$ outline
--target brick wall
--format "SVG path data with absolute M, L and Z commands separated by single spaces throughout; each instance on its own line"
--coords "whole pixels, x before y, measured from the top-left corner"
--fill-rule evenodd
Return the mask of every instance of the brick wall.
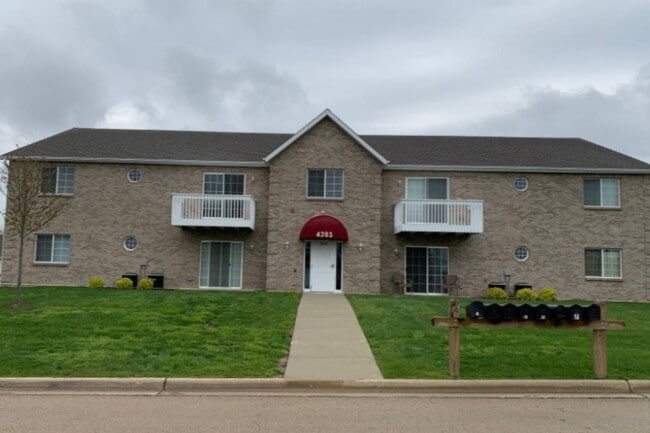
M 343 291 L 348 293 L 357 292 L 379 292 L 381 177 L 381 164 L 332 121 L 324 119 L 270 162 L 269 187 L 269 210 L 267 285 L 268 290 L 302 291 L 304 260 L 304 243 L 299 240 L 299 232 L 306 221 L 314 215 L 322 213 L 330 214 L 343 222 L 349 234 L 349 241 L 343 244 Z M 344 169 L 344 198 L 340 200 L 306 199 L 307 173 L 309 168 L 318 169 Z M 364 245 L 363 252 L 358 249 L 359 243 Z
M 198 288 L 200 245 L 201 240 L 244 241 L 244 264 L 243 285 L 244 289 L 261 289 L 265 284 L 268 171 L 264 168 L 229 168 L 151 165 L 83 164 L 65 164 L 75 166 L 75 179 L 74 194 L 64 212 L 45 229 L 38 233 L 71 234 L 70 265 L 52 265 L 34 264 L 34 234 L 26 245 L 23 279 L 25 284 L 50 284 L 85 285 L 90 275 L 99 275 L 110 285 L 125 272 L 139 273 L 141 261 L 147 260 L 147 273 L 164 273 L 166 287 L 183 288 Z M 172 193 L 202 193 L 203 172 L 233 172 L 246 174 L 246 193 L 256 197 L 256 220 L 255 231 L 231 229 L 188 229 L 171 225 Z M 2 284 L 16 284 L 17 244 L 13 233 L 8 232 Z M 139 245 L 135 251 L 127 251 L 122 247 L 125 236 L 136 236 Z M 140 168 L 143 178 L 137 183 L 128 182 L 126 175 L 130 168 Z
M 563 298 L 608 299 L 649 299 L 648 262 L 650 255 L 647 232 L 649 224 L 647 176 L 621 175 L 621 210 L 601 210 L 585 209 L 583 205 L 583 175 L 524 173 L 529 182 L 529 188 L 522 192 L 516 191 L 512 183 L 519 173 L 408 172 L 385 171 L 383 179 L 384 198 L 382 204 L 382 239 L 385 247 L 382 253 L 382 292 L 393 291 L 392 274 L 404 271 L 404 245 L 414 245 L 448 247 L 450 254 L 450 273 L 460 275 L 464 295 L 480 295 L 490 281 L 503 280 L 504 269 L 514 272 L 510 283 L 527 282 L 538 288 L 549 286 L 557 288 Z M 451 199 L 478 199 L 484 201 L 484 233 L 467 235 L 407 234 L 393 234 L 393 205 L 404 197 L 405 178 L 411 176 L 432 176 L 449 177 Z M 584 249 L 595 248 L 623 248 L 623 277 L 621 281 L 594 281 L 585 279 Z M 530 252 L 529 260 L 522 262 L 516 261 L 513 254 L 517 246 L 526 246 Z

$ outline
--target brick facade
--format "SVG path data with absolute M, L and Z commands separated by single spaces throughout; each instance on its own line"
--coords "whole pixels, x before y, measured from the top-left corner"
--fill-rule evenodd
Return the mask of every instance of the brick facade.
M 343 291 L 379 293 L 380 219 L 382 167 L 380 163 L 333 122 L 324 120 L 270 162 L 267 286 L 270 290 L 302 290 L 304 258 L 304 246 L 298 237 L 300 229 L 308 219 L 315 215 L 323 213 L 331 215 L 343 222 L 349 232 L 349 240 L 343 247 Z M 307 170 L 311 169 L 342 169 L 344 173 L 344 199 L 307 199 Z M 359 251 L 358 245 L 363 244 L 363 250 Z
M 35 236 L 31 236 L 26 246 L 23 280 L 26 285 L 85 285 L 91 275 L 100 275 L 110 286 L 125 273 L 163 274 L 167 288 L 198 288 L 201 241 L 234 241 L 243 243 L 242 290 L 302 291 L 304 286 L 305 244 L 298 236 L 302 227 L 312 216 L 326 214 L 343 222 L 350 238 L 342 244 L 342 290 L 346 293 L 395 293 L 403 290 L 395 285 L 395 277 L 405 272 L 405 246 L 424 246 L 449 248 L 449 273 L 459 275 L 464 296 L 480 295 L 491 281 L 502 280 L 505 269 L 512 271 L 511 283 L 527 282 L 538 288 L 548 286 L 557 288 L 562 298 L 650 300 L 650 173 L 630 174 L 531 171 L 429 170 L 405 171 L 383 163 L 335 119 L 325 116 L 265 163 L 232 165 L 139 164 L 78 162 L 61 164 L 75 167 L 74 193 L 66 210 L 39 234 L 70 234 L 71 244 L 69 265 L 34 264 Z M 483 232 L 474 234 L 394 233 L 394 205 L 404 198 L 407 177 L 447 177 L 450 199 L 483 200 Z M 244 173 L 246 194 L 253 196 L 256 204 L 255 229 L 177 227 L 171 224 L 172 193 L 202 193 L 204 173 Z M 623 275 L 619 280 L 585 279 L 585 248 L 621 248 Z M 620 179 L 621 207 L 613 210 L 591 209 L 583 207 L 583 181 L 590 177 Z M 309 169 L 342 169 L 345 178 L 342 199 L 315 199 L 307 197 L 307 173 Z M 3 284 L 14 284 L 17 270 L 17 238 L 9 229 L 5 232 Z M 516 261 L 514 251 L 517 246 L 526 246 L 531 253 L 527 261 Z M 530 184 L 525 191 L 517 191 L 513 183 L 516 176 L 525 176 Z M 122 245 L 126 236 L 137 237 L 138 248 L 128 252 Z M 142 171 L 142 179 L 136 183 L 128 182 L 127 172 L 134 167 Z

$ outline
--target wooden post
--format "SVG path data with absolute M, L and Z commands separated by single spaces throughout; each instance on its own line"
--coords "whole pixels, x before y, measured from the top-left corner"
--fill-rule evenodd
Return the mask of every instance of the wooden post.
M 606 339 L 606 329 L 593 329 L 593 361 L 595 378 L 602 379 L 607 378 L 607 362 Z M 604 302 L 596 302 L 600 309 L 600 320 L 604 322 L 606 319 L 606 306 Z
M 459 303 L 458 299 L 450 299 L 450 313 L 449 336 L 449 373 L 451 377 L 458 378 L 460 371 L 460 328 L 458 320 L 459 316 Z

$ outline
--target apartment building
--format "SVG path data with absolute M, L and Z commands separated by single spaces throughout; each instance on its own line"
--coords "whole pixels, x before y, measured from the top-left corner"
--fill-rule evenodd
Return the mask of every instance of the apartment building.
M 536 288 L 555 287 L 563 298 L 650 300 L 650 165 L 583 139 L 562 138 L 360 135 L 327 109 L 294 134 L 87 129 L 76 127 L 5 154 L 11 165 L 20 164 L 22 157 L 43 161 L 43 194 L 57 194 L 70 201 L 61 215 L 27 241 L 23 282 L 35 285 L 84 285 L 92 274 L 112 283 L 124 274 L 152 275 L 166 288 L 302 291 L 447 295 L 446 276 L 457 275 L 463 296 L 480 295 L 492 281 L 508 281 L 510 287 L 524 282 Z M 17 238 L 6 229 L 2 284 L 15 284 L 17 267 Z

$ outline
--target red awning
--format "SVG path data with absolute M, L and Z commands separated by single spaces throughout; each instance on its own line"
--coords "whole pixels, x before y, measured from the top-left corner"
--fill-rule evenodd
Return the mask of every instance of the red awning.
M 334 217 L 327 215 L 319 215 L 311 218 L 304 224 L 300 232 L 300 240 L 311 240 L 313 239 L 347 241 L 348 239 L 348 233 L 343 223 Z

